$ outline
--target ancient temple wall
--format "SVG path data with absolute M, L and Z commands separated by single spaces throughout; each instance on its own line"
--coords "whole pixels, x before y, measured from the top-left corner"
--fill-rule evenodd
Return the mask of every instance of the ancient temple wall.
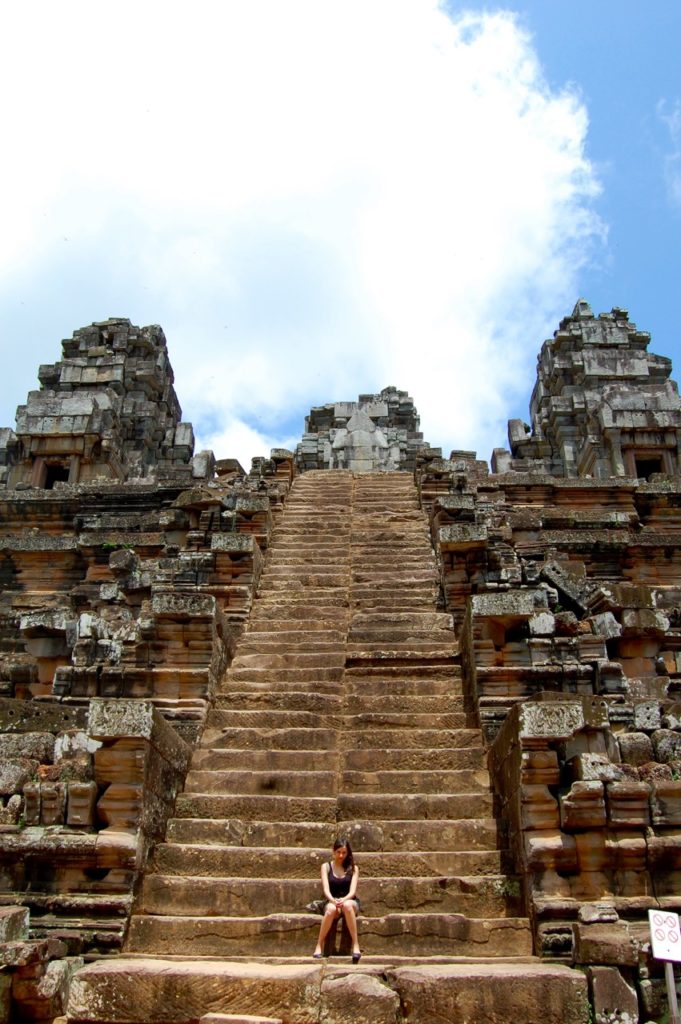
M 134 888 L 152 842 L 161 836 L 219 679 L 246 621 L 273 525 L 294 474 L 291 452 L 278 451 L 246 473 L 234 459 L 216 463 L 211 452 L 195 455 L 192 425 L 182 423 L 161 328 L 135 328 L 127 321 L 109 321 L 78 331 L 63 346 L 63 361 L 40 369 L 41 386 L 18 411 L 16 428 L 0 434 L 0 774 L 0 902 L 31 914 L 8 924 L 7 969 L 12 972 L 14 1000 L 57 1012 L 60 1001 L 41 1000 L 48 978 L 68 977 L 78 956 L 116 951 L 125 934 Z
M 584 967 L 590 978 L 593 1006 L 604 1005 L 604 988 L 612 983 L 642 1020 L 658 1017 L 665 1001 L 661 968 L 649 956 L 648 908 L 681 909 L 680 847 L 681 837 L 681 738 L 679 648 L 681 640 L 681 485 L 678 467 L 678 397 L 668 361 L 647 354 L 648 337 L 635 331 L 624 315 L 595 319 L 584 307 L 572 315 L 542 351 L 532 410 L 533 429 L 509 423 L 512 453 L 495 452 L 492 473 L 472 455 L 444 460 L 422 453 L 416 471 L 423 506 L 430 509 L 432 536 L 442 566 L 443 598 L 459 632 L 466 704 L 478 717 L 489 746 L 489 764 L 498 805 L 501 846 L 508 848 L 509 868 L 523 877 L 526 908 L 533 921 L 537 954 Z M 593 344 L 611 346 L 613 351 L 584 352 Z M 585 398 L 588 415 L 580 419 L 578 399 Z
M 508 849 L 509 870 L 522 878 L 539 955 L 615 974 L 652 1017 L 659 985 L 644 948 L 647 908 L 681 909 L 681 491 L 678 445 L 681 411 L 669 361 L 648 352 L 649 339 L 619 308 L 597 317 L 581 302 L 540 353 L 528 427 L 516 420 L 509 425 L 510 451 L 496 450 L 491 470 L 470 451 L 442 452 L 424 443 L 413 401 L 395 388 L 311 410 L 298 452 L 275 451 L 246 474 L 236 462 L 195 452 L 192 426 L 182 422 L 163 332 L 117 320 L 93 324 L 64 343 L 62 361 L 40 368 L 41 387 L 19 408 L 16 429 L 0 429 L 0 749 L 4 756 L 0 795 L 0 901 L 18 994 L 40 1003 L 39 981 L 52 973 L 66 979 L 78 956 L 117 949 L 124 931 L 132 892 L 153 839 L 160 835 L 220 678 L 247 619 L 272 531 L 295 474 L 309 469 L 402 470 L 414 474 L 441 568 L 441 605 L 451 613 L 459 643 L 468 711 L 477 716 L 487 741 L 498 813 L 500 847 Z

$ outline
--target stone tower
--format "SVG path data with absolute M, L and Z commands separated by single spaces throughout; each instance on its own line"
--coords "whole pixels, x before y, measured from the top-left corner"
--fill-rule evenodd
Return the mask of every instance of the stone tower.
M 360 395 L 356 402 L 336 402 L 312 409 L 305 421 L 305 429 L 302 440 L 296 450 L 296 461 L 302 471 L 313 469 L 349 469 L 355 472 L 406 470 L 413 471 L 417 452 L 427 446 L 419 429 L 419 419 L 413 401 L 408 394 L 393 387 L 388 387 L 375 395 Z
M 85 484 L 97 481 L 122 482 L 131 479 L 151 481 L 182 477 L 189 480 L 212 473 L 213 468 L 207 453 L 194 460 L 194 439 L 192 425 L 180 422 L 181 411 L 174 389 L 165 336 L 159 326 L 136 328 L 126 319 L 112 319 L 75 331 L 72 338 L 62 342 L 63 360 L 39 367 L 40 390 L 29 393 L 27 403 L 17 409 L 16 432 L 6 429 L 0 433 L 0 471 L 10 489 L 24 486 L 51 489 L 55 483 Z
M 650 334 L 638 330 L 624 309 L 616 308 L 595 318 L 587 301 L 579 300 L 570 316 L 563 319 L 552 340 L 545 341 L 538 358 L 537 379 L 530 402 L 531 428 L 518 419 L 508 422 L 512 461 L 497 451 L 494 466 L 499 472 L 509 468 L 524 472 L 547 473 L 552 476 L 589 478 L 628 477 L 648 479 L 654 472 L 676 477 L 679 471 L 679 430 L 681 423 L 681 404 L 676 383 L 670 379 L 671 359 L 649 353 Z

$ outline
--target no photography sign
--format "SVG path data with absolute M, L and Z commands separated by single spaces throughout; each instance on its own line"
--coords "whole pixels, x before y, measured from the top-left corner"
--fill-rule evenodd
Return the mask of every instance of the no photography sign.
M 681 930 L 678 914 L 672 912 L 659 910 L 649 910 L 648 914 L 649 918 L 653 956 L 657 959 L 681 962 Z

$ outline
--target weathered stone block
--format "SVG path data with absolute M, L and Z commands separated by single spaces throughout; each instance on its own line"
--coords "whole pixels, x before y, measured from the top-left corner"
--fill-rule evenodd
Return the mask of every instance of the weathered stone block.
M 644 701 L 642 702 L 636 702 L 634 706 L 634 728 L 637 730 L 651 732 L 660 728 L 661 724 L 661 715 L 659 701 Z
M 638 961 L 638 948 L 626 922 L 620 922 L 601 924 L 586 924 L 578 922 L 573 925 L 574 937 L 574 955 L 575 963 L 585 965 L 590 964 L 620 966 L 635 966 Z
M 602 828 L 606 822 L 606 816 L 604 786 L 602 782 L 574 782 L 567 794 L 561 795 L 560 804 L 561 828 L 568 832 L 581 830 Z
M 681 732 L 670 729 L 658 729 L 651 735 L 652 746 L 656 760 L 668 764 L 681 759 Z M 651 756 L 650 760 L 654 760 Z
M 43 782 L 40 787 L 41 795 L 41 823 L 47 826 L 64 824 L 66 798 L 66 789 L 63 784 L 56 782 Z
M 674 827 L 681 826 L 681 781 L 665 781 L 659 780 L 652 783 L 650 800 L 653 826 L 661 827 Z
M 576 756 L 569 761 L 574 781 L 587 781 L 614 782 L 624 778 L 624 774 L 620 766 L 614 764 L 605 754 L 593 753 L 583 753 Z
M 653 745 L 650 737 L 645 732 L 626 732 L 618 735 L 617 739 L 619 746 L 622 762 L 628 765 L 638 766 L 654 761 Z
M 532 871 L 554 871 L 566 874 L 577 870 L 577 851 L 574 837 L 558 830 L 548 831 L 524 832 L 524 844 L 525 860 L 527 868 Z
M 557 800 L 545 785 L 523 785 L 520 790 L 521 812 L 521 828 L 528 830 L 556 829 L 559 825 L 559 810 Z
M 68 786 L 68 799 L 66 823 L 69 827 L 92 827 L 94 820 L 94 813 L 97 796 L 97 784 L 92 780 L 91 782 L 70 782 Z
M 581 702 L 565 701 L 540 702 L 528 702 L 519 707 L 519 739 L 523 742 L 530 742 L 535 740 L 554 741 L 568 738 L 584 727 L 585 721 Z
M 593 616 L 589 620 L 592 624 L 594 633 L 607 639 L 615 638 L 620 636 L 622 632 L 622 626 L 615 618 L 612 612 L 609 611 Z
M 6 796 L 21 792 L 26 783 L 37 776 L 39 761 L 24 757 L 16 760 L 0 762 L 0 795 Z
M 560 779 L 560 772 L 557 751 L 553 750 L 526 750 L 521 752 L 520 771 L 520 781 L 525 785 L 535 785 L 554 786 L 558 784 Z
M 152 1024 L 160 1019 L 170 1024 L 196 1020 L 210 1011 L 224 1012 L 226 1007 L 239 1008 L 245 1005 L 257 1014 L 293 1020 L 300 1024 L 319 1024 L 321 970 L 319 966 L 245 963 L 193 962 L 189 967 L 186 962 L 121 960 L 115 962 L 92 964 L 79 971 L 73 979 L 68 1007 L 68 1019 L 79 1021 L 103 1019 L 114 1024 Z
M 29 912 L 27 908 L 23 907 L 0 907 L 0 943 L 24 941 L 28 939 L 29 919 Z
M 614 828 L 626 827 L 639 828 L 647 828 L 650 824 L 650 807 L 649 803 L 650 789 L 646 783 L 631 781 L 609 782 L 606 788 L 608 824 Z
M 321 991 L 320 1022 L 331 1024 L 396 1024 L 399 1019 L 400 998 L 396 992 L 378 978 L 368 974 L 354 974 L 345 976 L 327 978 L 322 982 Z
M 586 1024 L 588 1017 L 587 981 L 584 975 L 560 965 L 534 965 L 530 964 L 518 965 L 508 964 L 491 966 L 469 964 L 396 968 L 387 972 L 388 982 L 400 995 L 405 1020 L 418 1021 L 422 1024 L 440 1024 L 444 1020 L 465 1024 L 479 1024 L 483 1021 L 522 1020 L 524 1024 Z

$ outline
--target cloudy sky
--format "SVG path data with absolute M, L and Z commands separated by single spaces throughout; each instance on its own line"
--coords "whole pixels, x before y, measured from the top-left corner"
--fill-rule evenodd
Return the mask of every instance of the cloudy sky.
M 526 415 L 538 349 L 582 294 L 597 312 L 624 305 L 640 328 L 653 332 L 653 350 L 681 362 L 681 304 L 678 287 L 681 226 L 681 4 L 672 0 L 511 0 L 505 5 L 417 0 L 147 0 L 26 2 L 0 9 L 0 89 L 2 117 L 0 176 L 0 425 L 13 425 L 16 407 L 35 386 L 38 364 L 59 360 L 61 339 L 92 321 L 123 315 L 139 325 L 160 322 L 166 333 L 184 418 L 193 421 L 199 447 L 242 460 L 297 442 L 309 407 L 395 385 L 414 396 L 426 440 L 445 449 L 473 448 L 484 458 L 506 442 L 506 419 Z

